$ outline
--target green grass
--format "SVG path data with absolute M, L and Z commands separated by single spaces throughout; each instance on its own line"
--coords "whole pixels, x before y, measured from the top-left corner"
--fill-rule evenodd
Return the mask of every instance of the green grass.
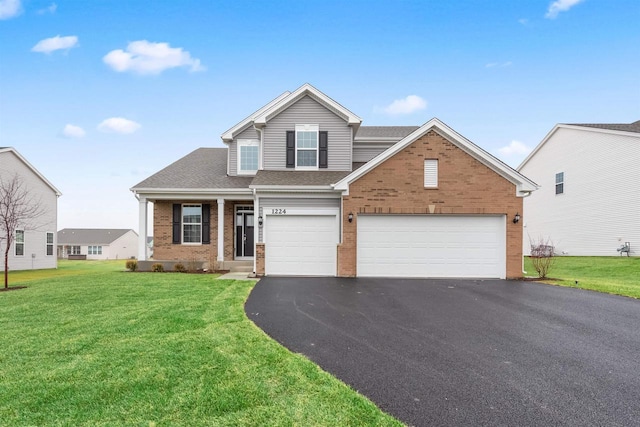
M 215 280 L 211 275 L 198 275 L 122 272 L 124 262 L 89 265 L 86 261 L 61 263 L 60 270 L 38 280 L 32 276 L 13 273 L 14 283 L 28 285 L 26 289 L 0 293 L 0 317 L 3 321 L 0 337 L 0 425 L 157 426 L 193 425 L 238 426 L 340 426 L 401 425 L 398 421 L 383 413 L 372 403 L 300 355 L 293 354 L 268 337 L 245 317 L 243 305 L 253 285 L 246 281 Z
M 108 272 L 124 271 L 126 260 L 108 260 L 100 261 L 84 260 L 80 261 L 58 260 L 58 269 L 9 271 L 9 286 L 16 285 L 22 286 L 25 282 L 37 280 L 65 277 Z
M 557 280 L 544 280 L 545 283 L 586 289 L 636 298 L 640 298 L 640 257 L 567 257 L 556 257 L 548 276 Z M 535 271 L 528 256 L 525 260 L 525 268 L 529 276 L 535 276 Z

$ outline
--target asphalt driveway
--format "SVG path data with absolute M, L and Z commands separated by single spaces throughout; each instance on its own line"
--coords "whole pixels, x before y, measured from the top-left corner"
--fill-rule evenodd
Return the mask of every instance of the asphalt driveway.
M 623 426 L 640 425 L 640 301 L 587 291 L 549 286 L 531 282 L 488 280 L 435 280 L 304 278 L 280 278 L 266 277 L 256 285 L 245 306 L 246 314 L 269 335 L 292 351 L 301 353 L 372 400 L 381 408 L 409 425 L 515 425 L 524 426 L 557 425 L 592 425 Z

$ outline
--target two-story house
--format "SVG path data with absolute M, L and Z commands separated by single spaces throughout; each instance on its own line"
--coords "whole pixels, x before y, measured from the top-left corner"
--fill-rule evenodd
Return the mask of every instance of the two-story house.
M 13 147 L 0 147 L 0 180 L 6 185 L 15 178 L 21 187 L 20 193 L 25 194 L 30 203 L 29 208 L 35 208 L 36 217 L 24 219 L 13 232 L 13 241 L 8 254 L 8 265 L 10 270 L 21 270 L 57 268 L 56 246 L 57 208 L 58 198 L 62 193 Z M 4 259 L 6 239 L 2 238 L 0 242 L 0 270 L 4 270 Z M 0 209 L 8 210 L 7 200 L 1 200 Z M 0 227 L 0 237 L 4 237 L 4 231 Z
M 139 259 L 145 259 L 148 202 L 154 202 L 154 260 L 187 262 L 194 259 L 219 269 L 241 259 L 250 263 L 256 275 L 371 276 L 408 277 L 482 277 L 501 278 L 522 276 L 522 230 L 519 218 L 522 212 L 522 198 L 537 188 L 536 184 L 510 168 L 435 118 L 420 127 L 364 127 L 357 115 L 307 83 L 293 92 L 285 92 L 222 134 L 225 148 L 200 148 L 131 188 L 139 201 L 140 234 Z

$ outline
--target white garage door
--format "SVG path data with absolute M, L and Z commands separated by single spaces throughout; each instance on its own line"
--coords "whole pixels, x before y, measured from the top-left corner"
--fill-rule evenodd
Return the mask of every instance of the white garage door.
M 336 276 L 337 265 L 336 261 L 337 253 L 338 234 L 337 217 L 333 215 L 269 215 L 265 224 L 265 275 L 331 276 Z
M 358 219 L 357 252 L 357 276 L 404 277 L 462 277 L 485 278 L 504 278 L 506 274 L 506 233 L 504 216 L 449 216 L 417 215 L 359 215 Z

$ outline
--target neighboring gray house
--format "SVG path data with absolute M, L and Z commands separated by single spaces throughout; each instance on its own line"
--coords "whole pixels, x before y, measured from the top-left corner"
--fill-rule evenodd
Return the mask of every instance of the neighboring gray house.
M 132 229 L 84 229 L 66 228 L 58 231 L 58 257 L 68 259 L 79 258 L 93 260 L 122 259 L 127 259 L 135 257 L 137 253 L 138 234 Z
M 584 256 L 615 256 L 619 254 L 617 249 L 630 241 L 631 255 L 640 254 L 640 148 L 640 120 L 629 124 L 557 124 L 517 169 L 520 172 L 541 185 L 541 189 L 524 199 L 524 253 L 528 254 L 530 250 L 529 239 L 550 238 L 557 254 Z
M 9 180 L 17 175 L 21 180 L 23 185 L 38 202 L 42 208 L 43 214 L 34 220 L 20 226 L 15 231 L 15 238 L 9 253 L 9 269 L 14 270 L 42 269 L 57 268 L 57 260 L 55 254 L 57 219 L 57 204 L 58 198 L 61 194 L 44 176 L 12 147 L 0 147 L 0 177 L 4 180 Z M 0 269 L 4 271 L 4 245 L 0 259 Z

